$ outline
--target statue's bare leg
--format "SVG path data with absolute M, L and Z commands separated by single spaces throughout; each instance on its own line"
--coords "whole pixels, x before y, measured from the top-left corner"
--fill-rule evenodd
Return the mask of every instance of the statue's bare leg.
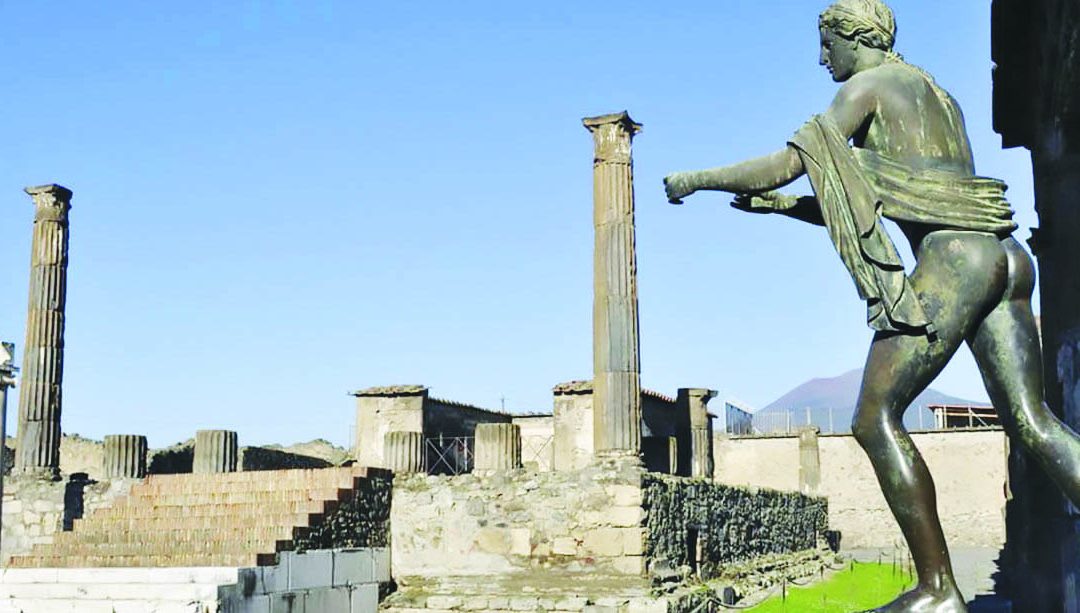
M 1010 438 L 1019 442 L 1030 455 L 1034 457 L 1075 505 L 1080 505 L 1080 437 L 1051 413 L 1044 403 L 1040 343 L 1030 302 L 1034 286 L 1034 270 L 1029 256 L 1012 238 L 1004 241 L 1009 261 L 1009 283 L 1004 300 L 985 318 L 969 341 L 992 402 L 1001 415 L 1003 424 Z
M 876 611 L 915 613 L 952 613 L 966 611 L 965 603 L 954 582 L 950 560 L 937 512 L 935 487 L 926 465 L 903 426 L 902 415 L 911 402 L 937 376 L 961 344 L 971 334 L 982 317 L 1000 301 L 1006 287 L 1007 273 L 1006 257 L 997 238 L 990 235 L 966 232 L 936 231 L 923 239 L 916 252 L 918 263 L 910 279 L 937 331 L 936 341 L 922 335 L 876 334 L 870 349 L 853 426 L 854 435 L 869 457 L 884 495 L 908 543 L 918 576 L 917 587 Z

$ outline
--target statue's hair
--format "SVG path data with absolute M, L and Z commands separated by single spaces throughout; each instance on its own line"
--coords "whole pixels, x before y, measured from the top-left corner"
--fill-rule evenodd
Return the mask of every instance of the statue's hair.
M 856 40 L 872 48 L 880 49 L 887 52 L 892 51 L 896 35 L 896 25 L 893 11 L 881 0 L 837 0 L 819 16 L 819 27 L 829 29 L 849 40 Z

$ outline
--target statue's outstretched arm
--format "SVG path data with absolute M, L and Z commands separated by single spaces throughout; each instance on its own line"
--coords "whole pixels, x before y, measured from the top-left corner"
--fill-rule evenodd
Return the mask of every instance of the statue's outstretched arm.
M 697 191 L 706 190 L 724 191 L 737 194 L 757 194 L 783 187 L 801 176 L 805 171 L 801 158 L 795 148 L 790 145 L 769 155 L 733 165 L 704 170 L 672 173 L 663 179 L 669 202 L 681 204 L 681 199 Z M 875 85 L 872 78 L 865 78 L 861 73 L 849 80 L 840 90 L 826 114 L 830 117 L 844 135 L 849 138 L 871 117 L 876 104 Z

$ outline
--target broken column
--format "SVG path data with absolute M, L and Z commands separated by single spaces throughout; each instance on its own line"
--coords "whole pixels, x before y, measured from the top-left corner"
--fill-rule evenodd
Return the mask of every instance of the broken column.
M 59 473 L 61 402 L 68 251 L 68 216 L 72 191 L 57 184 L 26 188 L 35 206 L 27 327 L 19 410 L 15 472 L 46 477 L 55 477 Z
M 511 470 L 521 467 L 521 440 L 520 427 L 516 425 L 507 423 L 486 423 L 477 425 L 475 435 L 475 470 Z
M 690 428 L 690 476 L 695 477 L 711 478 L 713 474 L 713 458 L 711 421 L 707 408 L 708 402 L 717 395 L 717 391 L 701 388 L 680 388 L 677 394 L 677 404 L 688 412 Z
M 141 435 L 107 435 L 104 440 L 104 474 L 106 479 L 121 478 L 142 478 L 146 476 L 147 470 L 147 455 L 148 451 L 147 438 Z
M 594 135 L 594 226 L 595 230 L 593 332 L 594 382 L 593 408 L 595 453 L 639 457 L 641 446 L 641 401 L 634 215 L 634 202 L 631 145 L 632 137 L 642 129 L 625 112 L 583 119 L 584 126 Z
M 423 432 L 393 431 L 385 434 L 384 449 L 384 467 L 398 474 L 413 474 L 426 472 L 423 449 Z
M 815 426 L 807 426 L 799 430 L 799 492 L 808 495 L 818 495 L 821 477 L 821 466 L 819 444 L 819 429 Z
M 238 437 L 236 431 L 218 430 L 199 430 L 196 434 L 196 439 L 194 451 L 193 472 L 200 474 L 236 472 L 238 463 Z

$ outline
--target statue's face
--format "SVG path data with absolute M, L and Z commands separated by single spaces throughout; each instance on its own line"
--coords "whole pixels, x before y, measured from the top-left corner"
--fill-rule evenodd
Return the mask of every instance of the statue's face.
M 821 28 L 820 33 L 821 45 L 819 63 L 828 69 L 834 81 L 843 82 L 852 77 L 855 73 L 858 43 L 844 38 L 827 28 Z

